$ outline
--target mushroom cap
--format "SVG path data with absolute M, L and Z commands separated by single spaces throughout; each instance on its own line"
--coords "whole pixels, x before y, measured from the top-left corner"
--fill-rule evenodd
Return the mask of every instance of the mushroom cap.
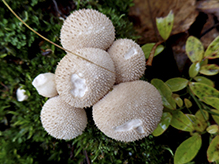
M 96 125 L 104 134 L 113 139 L 121 141 L 130 142 L 141 139 L 147 136 L 152 133 L 157 126 L 161 118 L 163 109 L 163 105 L 161 96 L 157 89 L 154 86 L 147 82 L 138 80 L 138 81 L 129 82 L 121 83 L 115 86 L 112 91 L 105 96 L 98 102 L 93 106 L 93 118 Z
M 87 118 L 85 110 L 80 108 L 76 108 L 69 105 L 62 101 L 59 96 L 57 96 L 47 100 L 43 107 L 41 111 L 41 116 L 40 114 L 41 122 L 43 127 L 48 133 L 50 135 L 58 139 L 70 140 L 82 134 L 82 133 L 86 127 L 87 123 Z
M 116 73 L 116 83 L 118 84 L 122 82 L 127 82 L 137 80 L 143 75 L 146 68 L 146 61 L 143 50 L 142 50 L 140 46 L 132 40 L 130 39 L 119 39 L 115 41 L 114 41 L 110 48 L 108 49 L 108 53 L 109 53 L 113 61 L 114 61 Z
M 90 47 L 103 49 L 105 50 L 111 45 L 115 38 L 115 30 L 113 25 L 110 19 L 103 14 L 95 10 L 91 9 L 83 9 L 81 10 L 75 11 L 70 15 L 65 20 L 61 29 L 61 35 L 60 33 L 61 42 L 62 46 L 66 49 L 72 51 L 84 47 Z
M 45 97 L 53 97 L 59 94 L 57 93 L 56 89 L 55 82 L 55 74 L 53 73 L 43 73 L 41 74 L 40 74 L 36 77 L 35 78 L 32 83 L 32 84 L 36 89 L 39 94 Z
M 106 70 L 98 66 L 80 58 L 70 53 L 64 56 L 61 60 L 56 69 L 55 74 L 55 79 L 57 90 L 62 99 L 71 106 L 78 107 L 82 108 L 91 106 L 101 99 L 108 91 L 112 88 L 115 81 L 114 65 L 112 60 L 107 52 L 101 49 L 93 48 L 83 48 L 73 52 L 107 69 Z

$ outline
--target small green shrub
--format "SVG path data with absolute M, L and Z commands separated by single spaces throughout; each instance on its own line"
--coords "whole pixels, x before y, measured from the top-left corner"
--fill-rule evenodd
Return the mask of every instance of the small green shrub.
M 153 133 L 154 136 L 159 136 L 165 132 L 170 125 L 180 131 L 189 132 L 188 136 L 177 148 L 174 155 L 174 164 L 181 164 L 191 162 L 196 156 L 204 143 L 208 142 L 208 148 L 205 150 L 206 154 L 206 161 L 215 163 L 219 163 L 219 151 L 218 147 L 219 139 L 219 91 L 216 89 L 213 81 L 206 77 L 216 75 L 219 73 L 219 66 L 215 64 L 212 64 L 208 61 L 219 58 L 219 37 L 216 37 L 210 44 L 206 50 L 200 41 L 200 40 L 193 36 L 189 36 L 185 44 L 186 54 L 192 63 L 188 71 L 188 75 L 184 75 L 184 77 L 176 77 L 169 79 L 165 82 L 160 79 L 152 79 L 151 83 L 158 89 L 163 98 L 164 110 L 160 123 Z M 163 18 L 157 18 L 157 24 L 159 32 L 164 41 L 168 39 L 172 28 L 171 23 L 173 26 L 173 15 L 170 11 L 169 15 Z M 148 47 L 152 48 L 154 44 L 147 44 L 143 46 L 146 50 L 146 56 L 148 56 Z M 155 47 L 161 43 L 160 41 Z M 207 140 L 205 138 L 207 132 Z

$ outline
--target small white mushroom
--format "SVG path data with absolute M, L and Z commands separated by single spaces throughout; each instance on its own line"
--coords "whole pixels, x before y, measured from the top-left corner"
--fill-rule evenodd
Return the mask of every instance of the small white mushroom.
M 95 10 L 91 9 L 83 9 L 81 10 L 75 11 L 70 15 L 67 18 L 64 22 L 62 27 L 61 30 L 60 39 L 61 37 L 61 43 L 64 48 L 68 50 L 73 51 L 80 48 L 87 47 L 99 48 L 105 50 L 111 45 L 115 38 L 115 30 L 113 25 L 110 19 L 103 14 Z
M 17 101 L 21 102 L 27 100 L 28 98 L 28 96 L 24 93 L 27 92 L 23 89 L 21 88 L 23 87 L 19 87 L 16 92 Z
M 93 64 L 89 62 L 75 56 L 70 53 L 64 56 L 59 63 L 56 69 L 55 74 L 55 79 L 57 90 L 62 100 L 72 106 L 82 108 L 91 106 L 101 99 L 108 91 L 112 88 L 115 81 L 114 65 L 112 60 L 107 52 L 101 49 L 95 48 L 83 48 L 73 52 L 95 63 Z M 100 67 L 108 69 L 106 70 Z M 94 64 L 100 65 L 98 66 Z
M 161 118 L 163 110 L 163 105 L 161 96 L 157 89 L 154 86 L 147 82 L 138 80 L 138 81 L 129 82 L 121 83 L 115 86 L 112 91 L 105 96 L 98 102 L 93 106 L 93 118 L 95 123 L 100 130 L 107 136 L 116 140 L 128 142 L 136 141 L 145 137 L 152 133 L 157 126 Z
M 40 117 L 43 128 L 52 136 L 58 139 L 70 140 L 76 137 L 82 133 L 86 127 L 87 123 L 87 118 L 85 110 L 80 108 L 75 108 L 67 104 L 61 100 L 59 96 L 55 96 L 57 97 L 53 97 L 48 100 L 47 100 L 42 109 Z
M 142 50 L 140 46 L 132 40 L 130 39 L 119 39 L 115 41 L 114 41 L 110 48 L 109 48 L 108 52 L 110 55 L 115 65 L 116 75 L 116 83 L 118 84 L 122 82 L 127 82 L 137 80 L 143 75 L 146 68 L 146 61 L 143 50 Z
M 32 83 L 32 84 L 36 89 L 39 94 L 45 97 L 53 97 L 59 94 L 57 93 L 56 89 L 55 80 L 55 74 L 51 73 L 43 73 L 41 74 L 40 74 L 36 77 L 35 78 Z

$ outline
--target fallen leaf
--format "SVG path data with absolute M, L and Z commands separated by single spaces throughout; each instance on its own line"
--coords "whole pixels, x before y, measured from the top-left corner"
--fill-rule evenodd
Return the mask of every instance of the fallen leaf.
M 182 33 L 177 35 L 176 34 L 176 38 L 174 35 L 171 39 L 172 39 L 171 42 L 172 44 L 173 42 L 172 47 L 173 53 L 177 66 L 180 72 L 183 72 L 183 70 L 188 70 L 190 65 L 191 65 L 191 61 L 189 60 L 187 55 L 186 54 L 185 49 L 186 41 L 189 35 L 188 33 Z
M 201 1 L 197 3 L 197 9 L 202 11 L 206 13 L 214 14 L 216 17 L 217 15 L 218 21 L 219 19 L 219 1 L 215 0 L 204 0 L 206 1 Z
M 218 36 L 219 36 L 219 33 L 216 28 L 213 29 L 206 33 L 205 35 L 204 33 L 208 30 L 213 27 L 215 23 L 213 17 L 213 15 L 209 14 L 208 13 L 208 18 L 206 23 L 205 23 L 203 28 L 201 32 L 202 35 L 203 33 L 204 35 L 200 38 L 200 40 L 202 43 L 205 49 L 206 49 L 213 40 Z
M 139 40 L 139 44 L 144 44 L 150 42 L 156 42 L 160 40 L 162 40 L 158 33 L 156 26 L 156 17 L 163 17 L 167 15 L 172 10 L 174 14 L 174 23 L 173 27 L 172 34 L 175 34 L 180 33 L 186 31 L 195 20 L 196 16 L 198 15 L 198 11 L 196 11 L 196 1 L 194 0 L 164 0 L 166 1 L 160 0 L 134 0 L 134 6 L 130 8 L 130 12 L 129 14 L 132 19 L 137 31 L 140 36 L 142 36 Z

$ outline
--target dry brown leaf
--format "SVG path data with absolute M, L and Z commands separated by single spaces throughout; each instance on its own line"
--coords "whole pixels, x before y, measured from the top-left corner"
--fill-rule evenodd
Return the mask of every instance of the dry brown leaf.
M 203 36 L 200 38 L 202 39 L 200 39 L 206 49 L 212 41 L 218 36 L 219 36 L 219 33 L 215 27 L 214 29 L 213 29 L 207 33 Z M 213 26 L 214 26 L 215 23 L 212 15 L 208 14 L 208 19 L 203 28 L 201 33 L 203 33 L 207 30 L 211 28 Z
M 179 71 L 182 72 L 184 71 L 185 67 L 189 67 L 187 65 L 188 60 L 189 61 L 185 51 L 185 46 L 187 38 L 188 40 L 189 34 L 187 33 L 182 33 L 180 34 L 179 34 L 175 37 L 173 37 L 171 38 L 172 48 L 173 53 L 174 57 L 175 60 Z
M 169 12 L 171 10 L 173 11 L 174 15 L 174 24 L 172 34 L 175 34 L 180 33 L 186 31 L 195 20 L 195 19 L 198 14 L 196 10 L 196 0 L 164 0 L 166 1 L 160 0 L 134 0 L 134 6 L 130 8 L 130 12 L 129 14 L 131 18 L 132 18 L 137 31 L 140 36 L 142 36 L 139 41 L 140 44 L 144 44 L 150 42 L 156 42 L 162 39 L 158 36 L 158 34 L 155 22 L 156 17 L 162 17 L 166 16 Z
M 219 21 L 219 0 L 204 0 L 206 1 L 201 1 L 197 3 L 197 9 L 198 9 L 206 13 L 213 14 L 216 16 L 217 16 L 217 17 Z

